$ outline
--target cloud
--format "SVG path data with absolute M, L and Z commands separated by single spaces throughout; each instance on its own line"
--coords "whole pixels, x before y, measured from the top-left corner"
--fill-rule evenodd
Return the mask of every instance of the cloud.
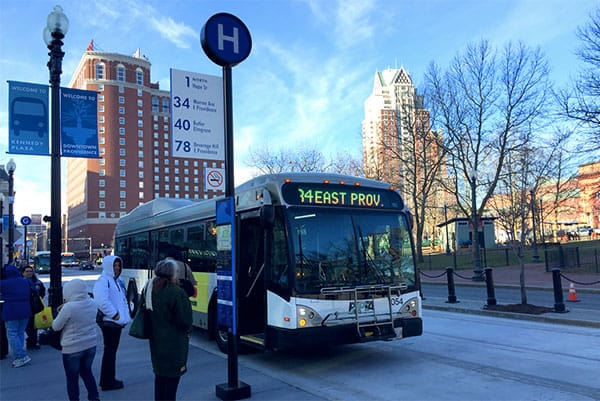
M 199 34 L 193 29 L 185 24 L 176 22 L 170 17 L 163 17 L 151 17 L 150 24 L 162 37 L 168 40 L 178 47 L 186 49 L 191 47 L 191 42 L 195 41 L 199 41 Z

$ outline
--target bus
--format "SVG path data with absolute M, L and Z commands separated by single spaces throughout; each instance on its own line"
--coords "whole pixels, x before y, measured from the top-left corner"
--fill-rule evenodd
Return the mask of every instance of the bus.
M 61 266 L 66 267 L 74 267 L 79 265 L 79 261 L 76 258 L 74 253 L 72 252 L 62 252 L 61 255 Z
M 399 192 L 388 184 L 363 178 L 323 173 L 283 173 L 259 176 L 238 187 L 235 192 L 236 262 L 236 277 L 238 300 L 237 327 L 241 345 L 267 350 L 277 350 L 308 346 L 329 346 L 380 340 L 392 340 L 422 335 L 422 304 L 412 236 L 412 217 Z M 190 266 L 197 281 L 196 293 L 191 297 L 194 325 L 206 330 L 223 352 L 227 352 L 227 333 L 219 329 L 217 322 L 217 248 L 216 203 L 223 196 L 202 201 L 173 198 L 158 198 L 137 207 L 117 221 L 114 238 L 115 254 L 123 259 L 123 271 L 130 311 L 133 316 L 142 289 L 158 261 L 175 253 Z
M 34 271 L 37 273 L 50 273 L 50 251 L 39 251 L 35 253 L 33 260 Z

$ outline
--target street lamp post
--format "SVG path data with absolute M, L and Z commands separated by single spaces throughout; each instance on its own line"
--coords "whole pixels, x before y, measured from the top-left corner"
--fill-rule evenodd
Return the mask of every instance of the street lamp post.
M 51 196 L 50 263 L 50 279 L 49 298 L 50 304 L 55 308 L 62 304 L 61 261 L 61 193 L 60 144 L 60 78 L 62 71 L 62 62 L 64 55 L 62 49 L 63 39 L 68 29 L 69 22 L 61 7 L 57 5 L 48 16 L 47 25 L 44 31 L 44 39 L 49 51 L 50 60 L 47 64 L 49 71 L 49 79 L 51 90 Z
M 14 259 L 14 214 L 13 210 L 14 198 L 14 173 L 16 169 L 16 163 L 11 158 L 7 164 L 8 176 L 8 186 L 9 184 L 8 193 L 9 202 L 8 209 L 8 263 L 11 264 Z

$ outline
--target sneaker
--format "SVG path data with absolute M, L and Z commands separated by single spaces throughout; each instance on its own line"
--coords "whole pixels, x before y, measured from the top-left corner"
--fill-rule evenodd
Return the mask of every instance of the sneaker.
M 116 390 L 124 388 L 124 386 L 123 381 L 117 380 L 116 380 L 112 383 L 107 385 L 101 386 L 102 391 L 107 391 Z
M 18 368 L 23 366 L 27 364 L 31 361 L 31 358 L 29 356 L 25 356 L 24 358 L 18 359 L 13 362 L 13 367 Z

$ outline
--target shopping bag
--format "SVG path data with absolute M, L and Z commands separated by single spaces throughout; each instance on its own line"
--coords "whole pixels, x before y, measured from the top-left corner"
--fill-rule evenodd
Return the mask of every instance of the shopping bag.
M 53 322 L 52 308 L 46 305 L 42 311 L 34 315 L 34 329 L 47 329 L 51 327 Z

